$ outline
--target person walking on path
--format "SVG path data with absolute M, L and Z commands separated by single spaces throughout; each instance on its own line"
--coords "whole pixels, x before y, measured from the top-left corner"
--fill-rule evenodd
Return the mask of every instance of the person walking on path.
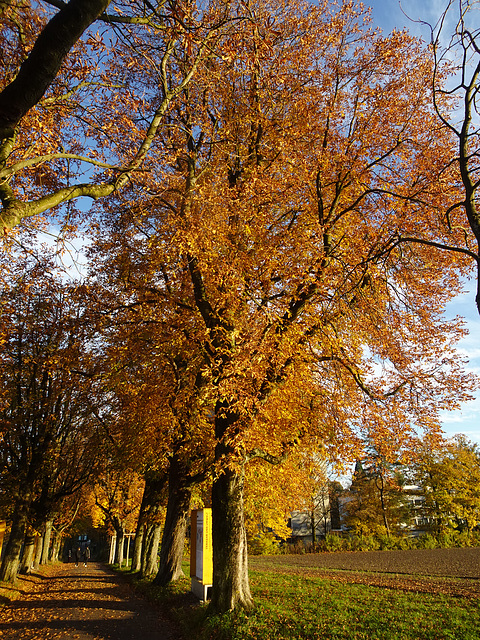
M 88 546 L 86 546 L 84 551 L 83 553 L 84 567 L 87 567 L 88 560 L 90 559 L 90 550 Z
M 75 552 L 75 567 L 78 567 L 79 563 L 82 559 L 82 551 L 80 546 L 78 546 Z

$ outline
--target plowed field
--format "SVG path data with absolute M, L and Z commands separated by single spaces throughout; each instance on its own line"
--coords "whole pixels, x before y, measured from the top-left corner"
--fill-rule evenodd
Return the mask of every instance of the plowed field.
M 250 568 L 275 572 L 318 576 L 344 582 L 351 582 L 410 591 L 434 593 L 442 593 L 464 597 L 475 598 L 480 597 L 480 548 L 436 549 L 393 551 L 351 552 L 269 556 L 254 557 L 250 559 Z

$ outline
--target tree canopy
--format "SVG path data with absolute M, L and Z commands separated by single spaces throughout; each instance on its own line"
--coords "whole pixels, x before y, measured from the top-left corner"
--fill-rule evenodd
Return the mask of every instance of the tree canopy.
M 456 173 L 449 163 L 453 142 L 447 129 L 439 125 L 432 103 L 431 79 L 434 65 L 427 50 L 405 32 L 384 37 L 364 24 L 362 11 L 350 5 L 305 7 L 257 2 L 247 5 L 244 27 L 225 39 L 215 56 L 207 59 L 169 113 L 169 127 L 160 134 L 165 156 L 151 159 L 152 172 L 144 176 L 142 190 L 135 188 L 114 202 L 105 201 L 105 226 L 100 226 L 92 257 L 115 276 L 139 307 L 173 310 L 174 324 L 196 347 L 202 361 L 202 386 L 206 386 L 215 427 L 214 534 L 214 605 L 221 609 L 250 604 L 244 568 L 227 586 L 228 575 L 246 559 L 242 509 L 243 464 L 255 457 L 279 459 L 298 442 L 327 447 L 337 457 L 356 450 L 366 435 L 387 453 L 412 447 L 417 429 L 436 432 L 440 408 L 451 408 L 468 395 L 469 382 L 452 347 L 462 332 L 460 323 L 443 321 L 442 306 L 459 288 L 468 266 L 460 254 L 439 252 L 435 245 L 460 232 L 447 228 L 444 215 L 456 195 Z
M 53 18 L 27 4 L 3 3 L 1 43 L 11 54 L 0 98 L 0 194 L 3 226 L 14 239 L 20 220 L 42 227 L 41 215 L 54 207 L 63 230 L 86 229 L 91 244 L 88 254 L 91 281 L 86 288 L 101 339 L 102 382 L 110 395 L 114 436 L 126 443 L 125 461 L 131 469 L 136 447 L 144 452 L 136 467 L 178 468 L 183 489 L 207 464 L 212 478 L 214 565 L 213 609 L 222 610 L 253 606 L 248 583 L 244 497 L 245 465 L 254 459 L 277 464 L 300 446 L 338 460 L 359 455 L 366 439 L 386 461 L 408 453 L 424 432 L 434 441 L 440 430 L 440 410 L 456 408 L 477 385 L 454 348 L 464 331 L 460 320 L 445 321 L 444 304 L 459 292 L 470 267 L 471 251 L 439 251 L 439 247 L 460 247 L 471 234 L 458 207 L 459 173 L 453 160 L 455 137 L 437 112 L 450 109 L 449 97 L 438 92 L 447 70 L 436 64 L 428 48 L 404 31 L 385 36 L 372 27 L 364 6 L 351 3 L 294 4 L 281 0 L 250 0 L 237 3 L 116 3 L 74 0 L 50 3 L 59 9 Z M 28 97 L 22 91 L 43 46 L 52 54 L 52 64 Z M 61 43 L 48 44 L 49 33 L 69 24 L 70 10 L 91 9 Z M 72 203 L 84 195 L 99 201 L 87 210 Z

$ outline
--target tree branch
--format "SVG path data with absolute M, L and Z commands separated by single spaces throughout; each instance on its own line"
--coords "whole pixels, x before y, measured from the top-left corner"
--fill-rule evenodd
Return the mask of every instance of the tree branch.
M 393 249 L 403 243 L 415 243 L 435 247 L 442 250 L 464 254 L 475 260 L 480 267 L 480 258 L 479 254 L 466 248 L 462 248 L 424 239 L 412 237 L 399 236 L 394 243 L 387 248 L 384 253 L 390 252 Z
M 14 79 L 0 94 L 0 137 L 1 141 L 14 135 L 15 128 L 23 117 L 41 98 L 56 76 L 62 64 L 69 52 L 84 32 L 104 11 L 111 0 L 69 0 L 47 24 L 38 37 L 33 48 Z
M 8 178 L 17 172 L 26 168 L 28 168 L 54 160 L 61 159 L 69 159 L 76 160 L 100 167 L 118 171 L 122 170 L 122 168 L 111 164 L 99 161 L 86 157 L 75 154 L 65 153 L 58 153 L 56 154 L 50 154 L 33 158 L 15 163 L 0 170 L 0 179 Z

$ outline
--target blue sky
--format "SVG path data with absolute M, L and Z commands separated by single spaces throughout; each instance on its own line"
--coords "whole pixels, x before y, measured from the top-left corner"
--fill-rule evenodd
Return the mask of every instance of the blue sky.
M 429 33 L 428 28 L 418 23 L 419 20 L 434 25 L 447 5 L 446 0 L 401 0 L 379 0 L 371 1 L 365 0 L 364 5 L 372 7 L 372 16 L 374 25 L 381 27 L 384 32 L 388 33 L 394 28 L 401 29 L 405 27 L 413 34 L 424 38 L 429 42 Z M 459 345 L 459 352 L 470 360 L 467 369 L 480 375 L 480 317 L 476 311 L 475 300 L 475 281 L 466 284 L 466 291 L 465 295 L 460 296 L 447 306 L 446 318 L 452 318 L 458 315 L 466 319 L 469 335 Z M 461 433 L 465 434 L 468 438 L 480 444 L 480 391 L 475 400 L 464 404 L 460 411 L 450 412 L 444 412 L 442 417 L 444 431 L 448 437 Z
M 364 5 L 372 7 L 372 16 L 375 24 L 381 27 L 384 32 L 389 32 L 394 28 L 402 28 L 407 27 L 410 32 L 418 36 L 423 36 L 427 41 L 429 38 L 428 28 L 417 23 L 420 20 L 434 25 L 437 21 L 447 4 L 444 0 L 423 0 L 420 2 L 417 0 L 403 0 L 400 2 L 397 0 L 365 0 Z
M 467 369 L 480 375 L 480 317 L 476 311 L 475 300 L 475 294 L 476 282 L 467 283 L 465 295 L 457 297 L 447 308 L 447 317 L 461 316 L 465 318 L 469 332 L 468 336 L 459 343 L 459 352 L 468 358 L 469 362 Z M 477 392 L 477 397 L 472 401 L 464 404 L 460 411 L 450 412 L 445 412 L 443 416 L 443 427 L 447 435 L 451 436 L 457 433 L 463 433 L 471 440 L 480 444 L 480 392 Z

